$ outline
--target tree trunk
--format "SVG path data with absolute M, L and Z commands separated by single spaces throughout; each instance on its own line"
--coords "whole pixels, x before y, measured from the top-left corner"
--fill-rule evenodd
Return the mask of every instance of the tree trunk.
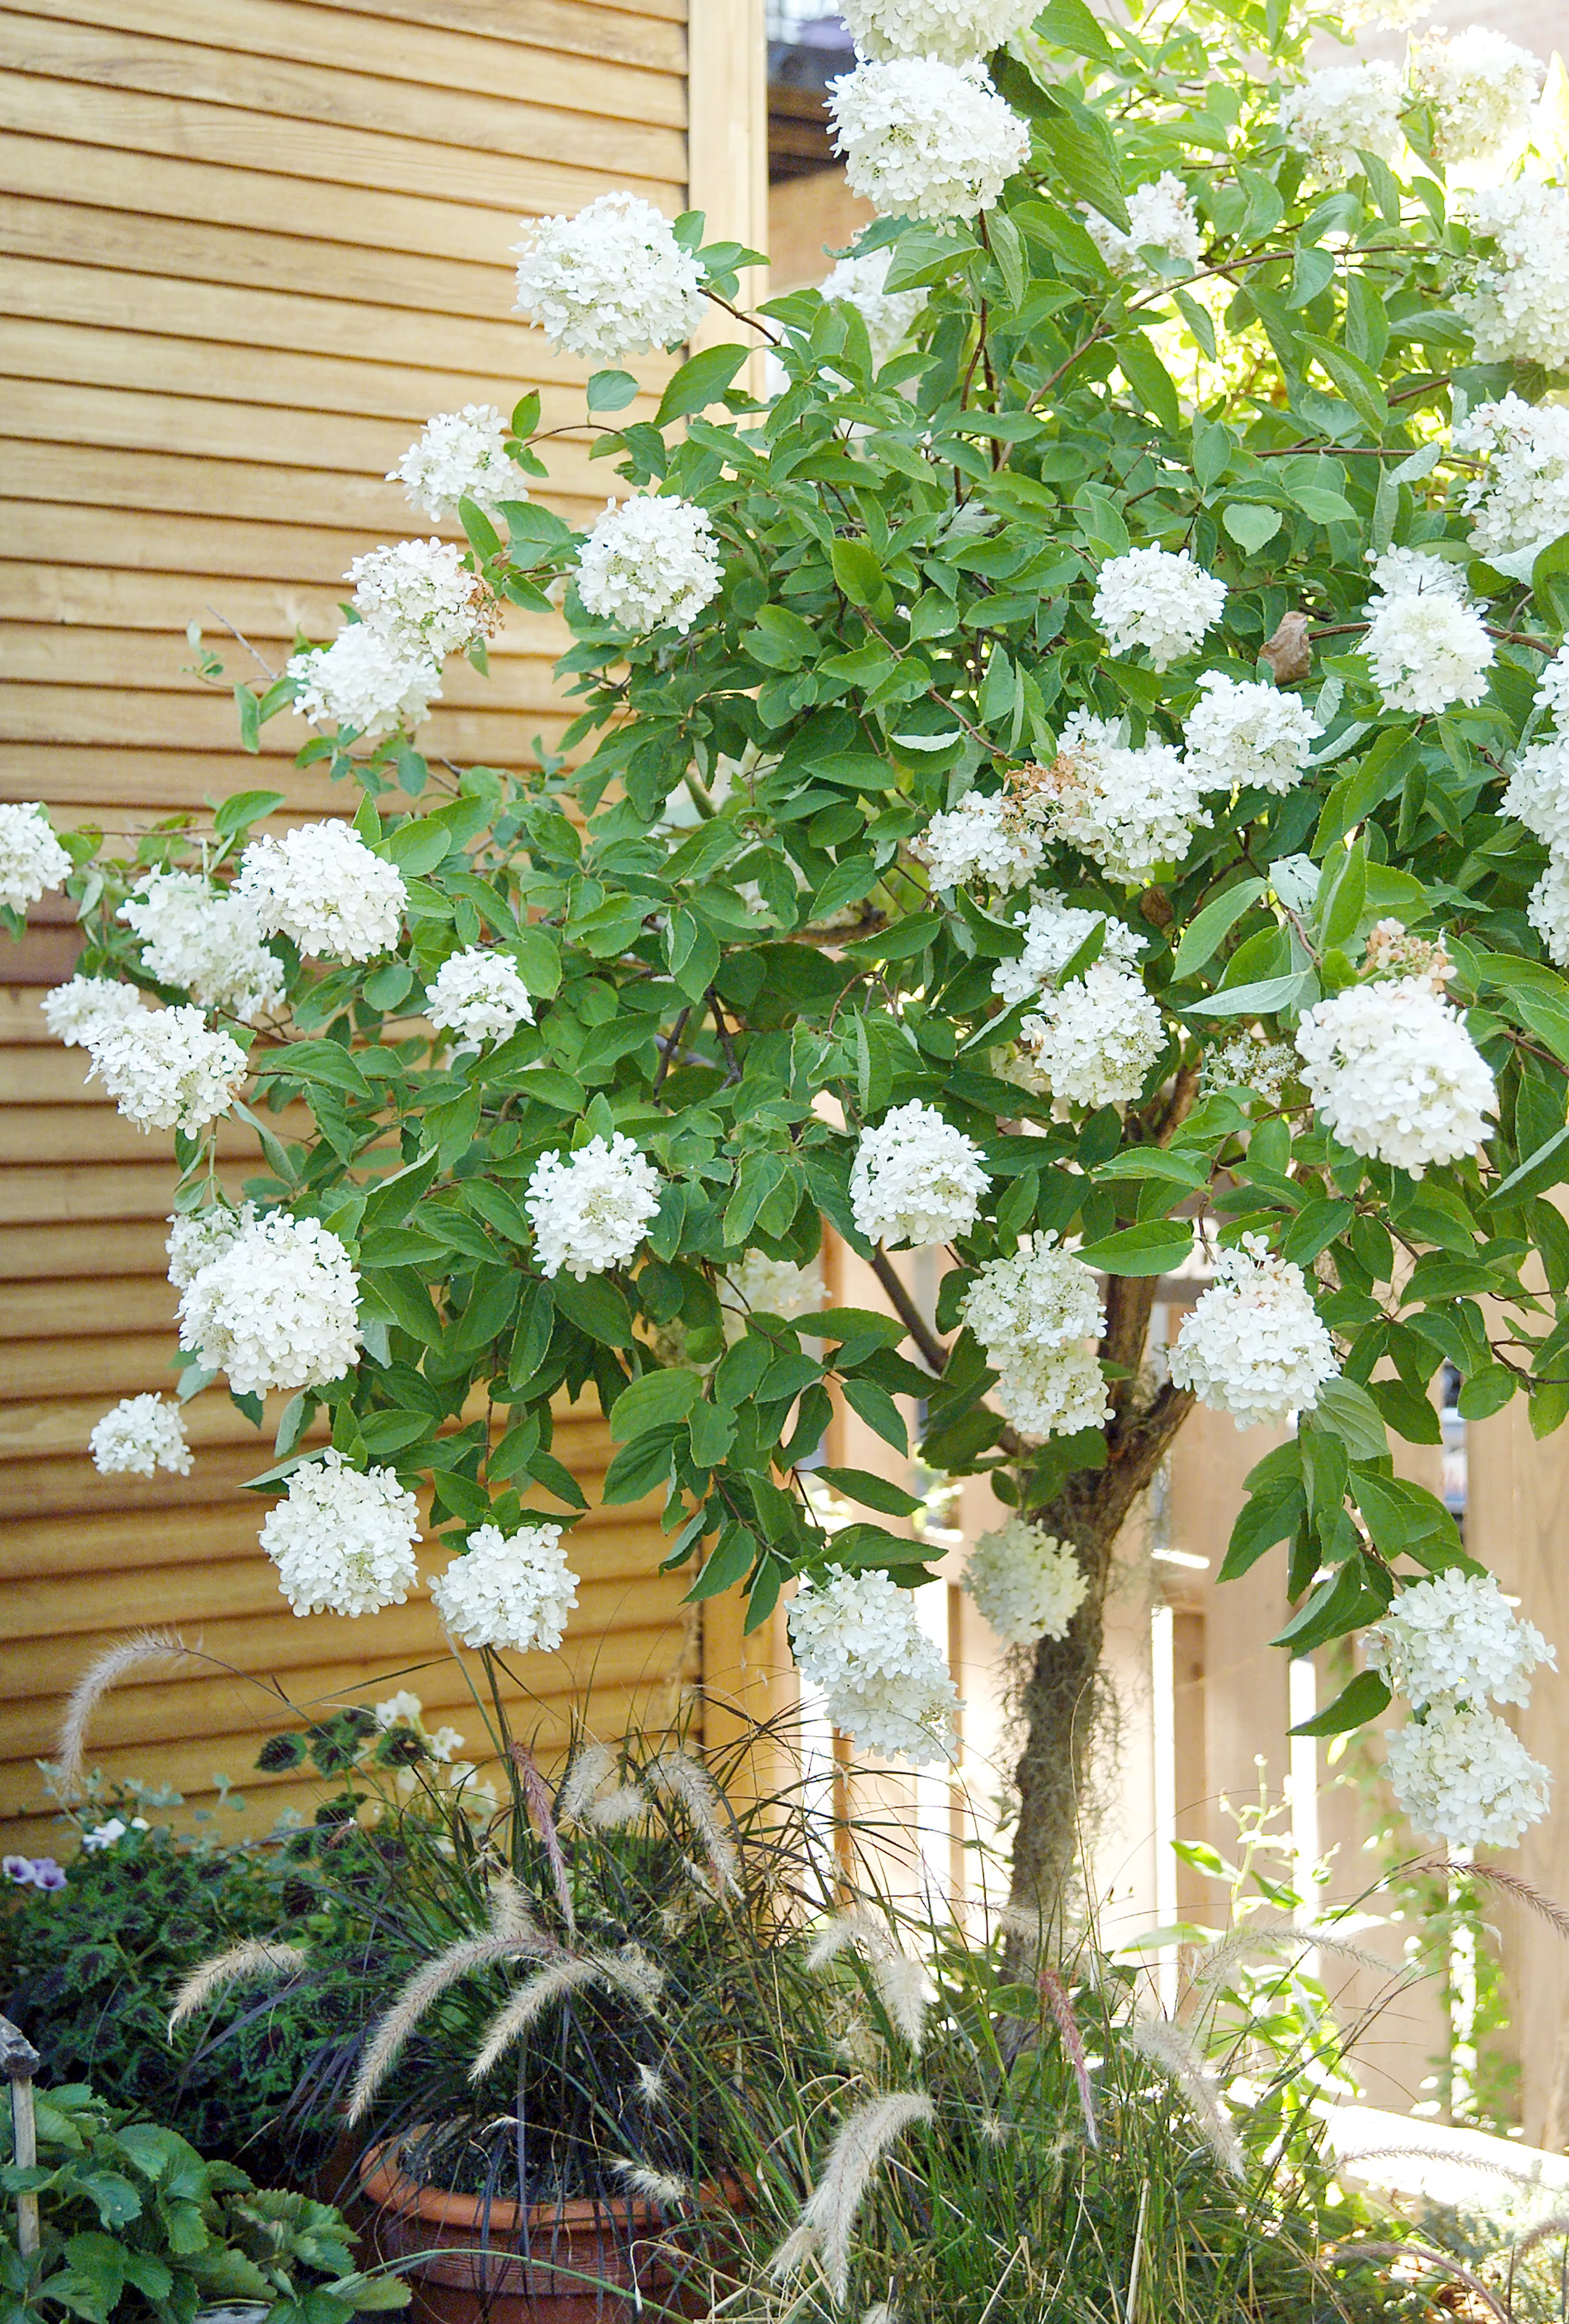
M 1012 1855 L 1011 1904 L 1060 1931 L 1067 1919 L 1075 1863 L 1081 1853 L 1082 1808 L 1100 1704 L 1099 1671 L 1104 1637 L 1104 1609 L 1117 1537 L 1131 1508 L 1192 1406 L 1192 1395 L 1166 1383 L 1141 1409 L 1134 1405 L 1135 1380 L 1117 1383 L 1105 1468 L 1072 1476 L 1051 1504 L 1028 1513 L 1032 1522 L 1074 1545 L 1088 1583 L 1087 1592 L 1065 1637 L 1038 1642 L 1020 1696 L 1025 1738 L 1016 1773 L 1018 1812 Z M 1104 1351 L 1113 1361 L 1136 1366 L 1142 1352 L 1155 1286 L 1124 1279 L 1112 1283 Z

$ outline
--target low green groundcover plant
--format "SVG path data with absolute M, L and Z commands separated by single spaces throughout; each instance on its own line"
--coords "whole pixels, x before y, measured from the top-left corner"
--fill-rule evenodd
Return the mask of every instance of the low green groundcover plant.
M 75 2316 L 97 2324 L 156 2318 L 162 2324 L 189 2324 L 199 2309 L 226 2300 L 266 2302 L 272 2324 L 348 2324 L 356 2311 L 401 2308 L 409 2299 L 407 2287 L 388 2274 L 365 2274 L 356 2268 L 348 2228 L 339 2212 L 299 2192 L 261 2190 L 233 2163 L 207 2160 L 172 2128 L 109 2107 L 84 2084 L 71 2084 L 36 2094 L 38 2162 L 23 2168 L 13 2161 L 9 2122 L 5 2128 L 0 2183 L 12 2205 L 25 2190 L 37 2194 L 42 2233 L 37 2250 L 23 2255 L 14 2209 L 0 2223 L 0 2319 L 6 2324 Z

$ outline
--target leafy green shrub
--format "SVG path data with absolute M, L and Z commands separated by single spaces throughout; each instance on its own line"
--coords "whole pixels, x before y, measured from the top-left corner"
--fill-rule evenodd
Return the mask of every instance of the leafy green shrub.
M 14 2213 L 0 2224 L 0 2319 L 12 2319 L 76 2316 L 96 2324 L 150 2317 L 186 2324 L 200 2305 L 228 2300 L 265 2301 L 276 2324 L 346 2324 L 356 2311 L 406 2305 L 408 2288 L 386 2275 L 368 2276 L 356 2270 L 348 2228 L 338 2212 L 300 2193 L 261 2190 L 235 2165 L 206 2160 L 173 2129 L 108 2107 L 86 2086 L 77 2083 L 37 2094 L 38 2163 L 24 2168 L 15 2164 L 6 2120 L 0 2181 L 10 2199 L 29 2189 L 38 2195 L 42 2236 L 35 2253 L 21 2254 Z

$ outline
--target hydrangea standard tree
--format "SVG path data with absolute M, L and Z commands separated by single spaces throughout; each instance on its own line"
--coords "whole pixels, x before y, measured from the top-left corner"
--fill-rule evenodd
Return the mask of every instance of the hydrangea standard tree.
M 623 421 L 635 383 L 598 370 L 583 424 L 621 497 L 585 539 L 535 502 L 539 402 L 437 416 L 396 471 L 428 509 L 458 512 L 467 550 L 415 540 L 356 560 L 353 622 L 240 704 L 243 740 L 291 706 L 319 724 L 300 758 L 343 780 L 353 821 L 253 837 L 280 795 L 254 790 L 149 834 L 128 865 L 69 835 L 88 951 L 50 1014 L 143 1126 L 175 1124 L 186 1390 L 284 1391 L 267 1533 L 296 1604 L 365 1610 L 411 1586 L 420 1485 L 449 1553 L 438 1605 L 484 1653 L 558 1636 L 575 1603 L 569 1529 L 584 1497 L 551 1449 L 551 1398 L 596 1390 L 616 1442 L 606 1499 L 657 1494 L 694 1600 L 743 1589 L 754 1628 L 798 1578 L 791 1633 L 842 1719 L 879 1749 L 939 1749 L 953 1691 L 910 1611 L 922 1545 L 877 1520 L 916 1511 L 916 1495 L 859 1471 L 826 1473 L 872 1514 L 828 1533 L 800 1486 L 839 1393 L 902 1462 L 913 1397 L 928 1471 L 985 1475 L 1013 1515 L 987 1542 L 973 1586 L 1026 1655 L 1015 1868 L 1020 1896 L 1055 1903 L 1068 1874 L 1114 1538 L 1197 1397 L 1244 1422 L 1296 1412 L 1295 1433 L 1255 1467 L 1223 1572 L 1234 1576 L 1282 1543 L 1293 1650 L 1373 1629 L 1375 1655 L 1314 1731 L 1380 1716 L 1408 1668 L 1462 1671 L 1466 1691 L 1413 1695 L 1392 1772 L 1427 1831 L 1500 1840 L 1542 1811 L 1542 1775 L 1498 1720 L 1541 1643 L 1452 1582 L 1478 1575 L 1441 1500 L 1396 1473 L 1394 1439 L 1435 1443 L 1435 1372 L 1453 1364 L 1473 1418 L 1525 1394 L 1538 1434 L 1569 1412 L 1569 1230 L 1551 1197 L 1569 1147 L 1569 779 L 1562 430 L 1542 395 L 1569 366 L 1569 194 L 1539 169 L 1452 201 L 1441 171 L 1458 100 L 1428 52 L 1407 87 L 1386 67 L 1303 78 L 1313 19 L 1238 0 L 1103 23 L 1063 0 L 1020 32 L 1020 10 L 865 0 L 866 56 L 833 97 L 852 175 L 885 209 L 830 287 L 786 296 L 675 371 L 654 415 Z M 521 303 L 566 347 L 605 364 L 688 333 L 705 301 L 734 312 L 749 253 L 624 198 L 534 228 L 521 246 Z M 476 661 L 502 604 L 545 612 L 564 594 L 577 717 L 527 773 L 432 763 L 416 738 L 452 650 Z M 1519 140 L 1529 91 L 1517 57 L 1468 45 L 1464 149 Z M 1227 1253 L 1167 1365 L 1146 1343 L 1160 1277 L 1189 1258 L 1197 1221 Z M 5 908 L 19 911 L 67 868 L 42 815 L 17 808 L 0 830 Z M 887 1307 L 818 1312 L 809 1283 L 826 1222 L 875 1268 Z M 218 1190 L 212 1122 L 231 1111 L 257 1129 L 266 1157 L 240 1216 Z M 951 1255 L 934 1315 L 916 1307 L 888 1251 L 941 1241 Z M 766 402 L 740 386 L 759 332 L 778 371 Z

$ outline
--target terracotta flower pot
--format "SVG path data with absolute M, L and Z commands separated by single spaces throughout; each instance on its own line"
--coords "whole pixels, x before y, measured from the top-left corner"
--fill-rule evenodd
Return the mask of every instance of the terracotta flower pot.
M 703 2316 L 710 2302 L 697 2278 L 706 2271 L 687 2267 L 674 2247 L 662 2213 L 637 2200 L 609 2206 L 586 2199 L 527 2207 L 497 2196 L 486 2200 L 418 2181 L 401 2167 L 401 2140 L 392 2138 L 369 2150 L 360 2168 L 360 2193 L 372 2215 L 368 2227 L 380 2258 L 407 2261 L 413 2324 L 647 2324 L 650 2309 L 681 2316 Z M 713 2190 L 715 2205 L 728 2205 L 729 2192 Z

